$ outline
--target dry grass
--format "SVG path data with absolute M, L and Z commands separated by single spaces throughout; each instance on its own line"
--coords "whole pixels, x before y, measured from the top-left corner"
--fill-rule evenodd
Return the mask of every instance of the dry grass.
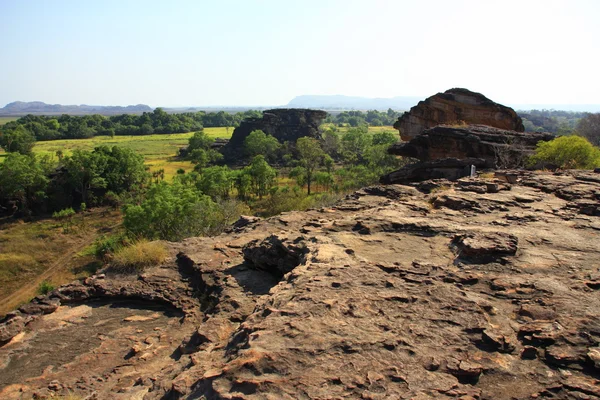
M 484 172 L 486 173 L 482 173 L 478 174 L 478 177 L 482 179 L 494 179 L 495 177 L 495 172 Z
M 8 218 L 0 219 L 0 316 L 36 296 L 40 283 L 47 281 L 55 287 L 80 277 L 84 277 L 94 272 L 98 266 L 94 256 L 77 255 L 84 247 L 90 244 L 98 237 L 109 232 L 112 225 L 118 225 L 121 220 L 120 212 L 97 209 L 86 213 L 84 226 L 80 215 L 76 216 L 76 225 L 66 234 L 58 223 L 51 219 L 40 219 L 29 222 L 25 222 Z
M 140 240 L 126 247 L 119 249 L 114 255 L 111 266 L 114 270 L 122 272 L 133 271 L 140 271 L 147 267 L 159 264 L 164 261 L 167 256 L 167 252 L 163 243 L 156 241 L 152 242 L 145 240 Z

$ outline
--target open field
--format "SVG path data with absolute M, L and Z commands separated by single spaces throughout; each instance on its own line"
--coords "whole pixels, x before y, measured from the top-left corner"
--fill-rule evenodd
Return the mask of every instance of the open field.
M 4 124 L 12 121 L 16 121 L 19 117 L 8 117 L 0 116 L 0 126 Z
M 119 211 L 97 208 L 85 213 L 85 217 L 80 213 L 74 217 L 74 226 L 67 231 L 56 221 L 50 218 L 36 220 L 28 222 L 7 218 L 0 221 L 0 316 L 26 302 L 37 295 L 37 290 L 41 282 L 46 281 L 56 286 L 66 283 L 76 278 L 87 276 L 100 265 L 92 255 L 81 255 L 82 250 L 93 243 L 101 235 L 108 234 L 120 225 L 121 216 Z
M 95 147 L 103 145 L 110 146 L 119 146 L 132 149 L 143 156 L 151 171 L 165 169 L 165 178 L 170 180 L 176 173 L 177 169 L 182 168 L 187 171 L 192 170 L 193 166 L 190 162 L 178 160 L 174 158 L 180 148 L 186 146 L 193 133 L 183 133 L 179 134 L 161 134 L 137 136 L 116 136 L 112 138 L 107 136 L 99 136 L 88 139 L 81 139 L 61 140 L 37 142 L 33 151 L 38 154 L 48 154 L 54 156 L 59 149 L 65 155 L 69 155 L 74 150 L 91 150 Z M 215 128 L 205 128 L 204 132 L 209 136 L 215 138 L 230 138 L 234 128 L 217 127 Z M 0 154 L 1 159 L 4 154 Z
M 176 175 L 176 171 L 181 168 L 187 172 L 192 170 L 193 166 L 190 162 L 180 160 L 175 158 L 179 148 L 186 146 L 193 133 L 182 133 L 178 134 L 163 134 L 128 136 L 116 136 L 112 138 L 107 136 L 99 136 L 87 139 L 72 139 L 37 142 L 33 151 L 38 154 L 47 154 L 54 156 L 59 149 L 66 155 L 70 155 L 74 149 L 91 150 L 95 147 L 103 145 L 110 146 L 115 145 L 133 149 L 143 156 L 151 171 L 164 170 L 165 174 L 165 179 L 169 180 Z M 230 138 L 234 128 L 216 127 L 214 128 L 205 128 L 204 132 L 209 136 L 215 138 Z M 369 128 L 369 132 L 395 131 L 391 126 L 375 126 Z M 0 163 L 7 154 L 0 149 Z M 341 127 L 337 129 L 342 133 L 346 132 L 349 128 Z

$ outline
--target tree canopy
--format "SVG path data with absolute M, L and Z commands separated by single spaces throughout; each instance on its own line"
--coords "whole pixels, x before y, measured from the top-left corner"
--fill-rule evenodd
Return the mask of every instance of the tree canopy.
M 531 156 L 529 162 L 533 165 L 540 164 L 545 165 L 549 164 L 555 167 L 566 169 L 592 169 L 600 166 L 600 149 L 592 145 L 586 138 L 580 136 L 573 135 L 560 137 L 548 142 L 538 142 L 535 154 Z

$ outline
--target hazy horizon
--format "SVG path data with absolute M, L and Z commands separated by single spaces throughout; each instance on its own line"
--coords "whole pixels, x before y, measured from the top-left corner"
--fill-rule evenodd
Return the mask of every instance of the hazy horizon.
M 175 1 L 168 4 L 154 1 L 128 1 L 80 2 L 63 0 L 52 2 L 0 2 L 0 12 L 3 16 L 0 35 L 7 40 L 3 47 L 4 62 L 0 64 L 0 106 L 15 101 L 40 101 L 50 104 L 77 104 L 123 106 L 137 104 L 168 107 L 258 107 L 281 106 L 300 95 L 341 95 L 380 98 L 402 96 L 423 98 L 454 87 L 464 87 L 505 105 L 600 105 L 600 81 L 595 78 L 595 70 L 600 60 L 600 27 L 596 23 L 600 4 L 592 0 L 508 1 L 496 3 L 467 0 L 450 2 L 432 1 L 422 4 L 381 1 L 305 1 L 301 3 L 287 3 L 272 1 L 225 1 L 213 2 Z

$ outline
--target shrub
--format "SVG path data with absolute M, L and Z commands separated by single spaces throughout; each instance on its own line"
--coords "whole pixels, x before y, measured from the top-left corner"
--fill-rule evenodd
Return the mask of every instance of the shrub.
M 122 235 L 104 236 L 98 238 L 95 242 L 93 246 L 93 255 L 102 260 L 107 260 L 109 257 L 127 244 L 127 240 L 125 236 L 121 234 Z
M 54 290 L 55 288 L 51 283 L 46 280 L 43 280 L 39 285 L 37 289 L 37 293 L 40 295 L 45 295 Z
M 67 233 L 73 225 L 73 216 L 76 214 L 73 208 L 67 208 L 60 211 L 54 212 L 52 216 L 54 219 L 60 222 L 63 229 L 64 233 Z
M 167 252 L 164 246 L 161 242 L 152 242 L 145 240 L 140 240 L 126 247 L 122 247 L 115 252 L 111 265 L 113 269 L 121 272 L 132 271 L 140 271 L 147 267 L 163 262 L 167 255 Z
M 535 154 L 531 156 L 529 161 L 530 165 L 544 166 L 549 164 L 562 169 L 592 169 L 600 166 L 600 149 L 594 146 L 586 139 L 581 136 L 562 136 L 548 142 L 538 142 Z

